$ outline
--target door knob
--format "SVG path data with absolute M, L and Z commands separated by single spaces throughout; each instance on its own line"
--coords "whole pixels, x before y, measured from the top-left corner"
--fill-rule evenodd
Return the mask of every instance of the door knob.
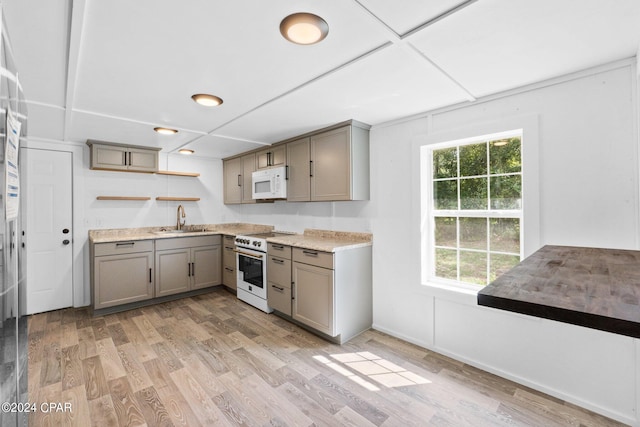
M 67 239 L 66 239 L 61 242 L 65 245 L 67 245 L 71 242 Z
M 67 234 L 69 233 L 69 229 L 65 228 L 62 230 L 63 234 Z

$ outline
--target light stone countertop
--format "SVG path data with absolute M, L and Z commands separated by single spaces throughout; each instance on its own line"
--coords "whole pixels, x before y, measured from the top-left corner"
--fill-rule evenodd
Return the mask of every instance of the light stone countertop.
M 280 236 L 267 238 L 267 242 L 326 252 L 333 252 L 369 246 L 372 246 L 372 233 L 348 232 L 311 229 L 305 229 L 304 234 L 297 234 L 284 236 Z
M 185 226 L 185 233 L 164 233 L 161 231 L 175 229 L 176 226 L 111 229 L 89 230 L 89 239 L 90 243 L 106 243 L 137 240 L 149 240 L 198 236 L 215 235 L 219 234 L 228 235 L 246 234 L 272 231 L 274 226 L 240 223 L 226 223 L 222 224 L 213 224 L 191 225 Z
M 214 224 L 190 225 L 185 227 L 185 233 L 163 233 L 162 230 L 172 230 L 174 227 L 152 227 L 112 229 L 89 230 L 89 243 L 108 243 L 139 240 L 151 240 L 223 234 L 221 235 L 229 235 L 250 234 L 273 231 L 273 226 L 241 223 L 228 223 L 224 224 Z M 372 246 L 372 233 L 349 232 L 311 229 L 305 229 L 304 234 L 294 234 L 267 238 L 267 242 L 327 252 L 332 252 L 368 246 Z

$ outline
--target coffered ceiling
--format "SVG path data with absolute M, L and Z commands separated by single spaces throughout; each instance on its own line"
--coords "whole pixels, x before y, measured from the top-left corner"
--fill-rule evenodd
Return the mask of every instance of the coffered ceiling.
M 624 58 L 635 57 L 640 41 L 640 0 L 403 0 L 397 3 L 386 0 L 187 0 L 179 2 L 168 0 L 4 0 L 3 8 L 29 110 L 29 135 L 35 139 L 81 142 L 92 139 L 159 147 L 166 153 L 189 147 L 201 156 L 224 157 L 351 118 L 372 125 L 450 105 L 471 102 L 484 96 Z M 329 36 L 318 45 L 302 46 L 287 42 L 278 31 L 281 19 L 300 10 L 322 16 L 329 23 Z M 193 103 L 190 95 L 203 92 L 217 95 L 225 101 L 220 107 L 206 108 Z M 177 135 L 163 136 L 152 131 L 156 125 L 178 129 Z

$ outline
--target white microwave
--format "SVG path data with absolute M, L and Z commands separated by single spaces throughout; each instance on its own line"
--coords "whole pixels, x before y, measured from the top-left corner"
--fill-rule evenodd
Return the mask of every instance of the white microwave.
M 287 187 L 286 166 L 272 168 L 256 171 L 252 173 L 252 199 L 283 199 L 287 197 Z

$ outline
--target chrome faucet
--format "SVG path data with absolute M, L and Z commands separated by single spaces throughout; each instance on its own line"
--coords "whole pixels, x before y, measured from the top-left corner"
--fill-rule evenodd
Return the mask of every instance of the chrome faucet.
M 181 216 L 183 218 L 187 217 L 183 206 L 179 205 L 177 209 L 177 222 L 176 229 L 178 230 L 182 230 L 182 228 L 185 224 L 187 220 L 185 220 L 181 222 L 180 220 Z

